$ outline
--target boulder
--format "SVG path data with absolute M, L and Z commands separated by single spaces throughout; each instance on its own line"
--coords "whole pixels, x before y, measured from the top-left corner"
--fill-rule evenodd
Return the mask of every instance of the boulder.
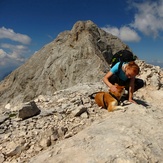
M 24 119 L 32 117 L 37 115 L 41 112 L 40 109 L 39 109 L 34 101 L 29 102 L 31 103 L 26 104 L 22 107 L 23 108 L 19 110 L 18 116 L 19 118 Z

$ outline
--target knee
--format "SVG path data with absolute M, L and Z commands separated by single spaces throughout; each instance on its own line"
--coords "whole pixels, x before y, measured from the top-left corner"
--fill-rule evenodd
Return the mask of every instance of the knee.
M 140 80 L 139 83 L 139 87 L 141 88 L 145 86 L 146 84 L 146 82 L 144 80 L 140 79 L 138 80 Z
M 136 79 L 135 84 L 135 91 L 136 91 L 141 88 L 145 86 L 146 85 L 144 80 L 140 79 Z

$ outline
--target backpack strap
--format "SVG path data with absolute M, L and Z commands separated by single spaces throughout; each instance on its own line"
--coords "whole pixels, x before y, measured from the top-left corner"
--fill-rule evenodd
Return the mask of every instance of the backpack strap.
M 117 81 L 119 85 L 123 85 L 123 87 L 126 83 L 126 81 L 121 80 L 118 75 L 119 75 L 120 71 L 120 69 L 121 69 L 124 62 L 120 62 L 119 66 L 118 67 L 118 72 L 114 74 L 117 76 L 117 80 L 119 81 Z
M 121 67 L 122 69 L 123 62 L 121 61 L 118 67 L 118 72 L 116 74 L 118 75 L 120 72 Z

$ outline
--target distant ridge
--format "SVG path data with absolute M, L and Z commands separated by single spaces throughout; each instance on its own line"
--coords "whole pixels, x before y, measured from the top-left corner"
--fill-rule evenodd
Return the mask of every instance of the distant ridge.
M 149 62 L 149 64 L 151 64 L 155 66 L 161 66 L 159 67 L 163 69 L 163 63 L 159 62 L 161 63 L 157 62 L 153 61 L 154 62 Z

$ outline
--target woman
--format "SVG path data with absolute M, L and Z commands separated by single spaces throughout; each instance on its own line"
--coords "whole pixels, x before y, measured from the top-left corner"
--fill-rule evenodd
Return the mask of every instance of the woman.
M 135 76 L 139 74 L 140 70 L 138 65 L 133 61 L 127 63 L 123 63 L 123 64 L 120 62 L 116 63 L 104 77 L 103 79 L 104 83 L 114 92 L 117 91 L 116 86 L 113 84 L 118 83 L 120 85 L 126 86 L 125 87 L 125 89 L 128 90 L 128 100 L 133 103 L 137 103 L 133 100 L 133 93 L 144 86 L 144 81 L 141 79 L 135 78 Z

